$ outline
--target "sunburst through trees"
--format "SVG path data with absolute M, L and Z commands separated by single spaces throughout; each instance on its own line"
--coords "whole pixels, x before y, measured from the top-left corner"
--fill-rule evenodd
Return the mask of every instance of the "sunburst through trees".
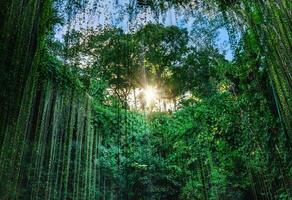
M 292 196 L 292 173 L 291 140 L 292 136 L 291 25 L 291 2 L 287 0 L 207 0 L 64 0 L 3 0 L 0 5 L 0 180 L 0 200 L 14 199 L 128 200 L 290 200 Z

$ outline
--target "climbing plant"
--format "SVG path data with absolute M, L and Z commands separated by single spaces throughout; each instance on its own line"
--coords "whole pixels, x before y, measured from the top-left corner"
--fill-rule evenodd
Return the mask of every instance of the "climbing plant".
M 204 1 L 172 0 L 130 1 L 124 5 L 119 1 L 33 0 L 26 1 L 4 0 L 0 6 L 0 74 L 0 199 L 165 199 L 170 200 L 219 199 L 292 199 L 292 175 L 291 148 L 292 127 L 291 46 L 291 3 L 287 0 L 248 1 L 216 0 Z M 227 30 L 233 58 L 229 59 L 215 42 L 220 33 L 220 29 Z M 164 17 L 173 11 L 181 23 L 173 25 L 173 21 L 168 25 Z M 185 17 L 178 16 L 181 11 Z

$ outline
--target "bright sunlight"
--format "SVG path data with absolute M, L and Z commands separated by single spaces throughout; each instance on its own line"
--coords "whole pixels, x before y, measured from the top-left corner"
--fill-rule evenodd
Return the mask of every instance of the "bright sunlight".
M 153 87 L 147 86 L 149 87 L 146 87 L 143 91 L 145 98 L 147 104 L 149 104 L 156 100 L 157 96 L 157 89 Z

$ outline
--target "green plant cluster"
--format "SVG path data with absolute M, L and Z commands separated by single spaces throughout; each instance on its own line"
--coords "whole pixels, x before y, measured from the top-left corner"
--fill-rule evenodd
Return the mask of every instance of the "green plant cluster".
M 257 48 L 249 49 L 244 40 L 250 40 L 250 34 L 243 37 L 242 45 L 238 50 L 234 62 L 229 62 L 215 58 L 212 73 L 205 74 L 205 79 L 196 80 L 197 85 L 205 84 L 206 80 L 212 80 L 226 86 L 225 90 L 211 90 L 207 93 L 201 93 L 201 101 L 180 101 L 180 109 L 172 113 L 153 113 L 146 115 L 110 107 L 100 107 L 100 102 L 94 109 L 95 113 L 93 118 L 96 130 L 101 137 L 99 165 L 101 186 L 99 186 L 99 194 L 101 198 L 126 199 L 248 199 L 289 199 L 291 195 L 289 184 L 291 173 L 291 162 L 289 154 L 289 143 L 278 119 L 274 101 L 269 101 L 272 96 L 267 89 L 269 84 L 263 62 L 257 58 Z M 193 87 L 193 92 L 197 93 L 201 88 Z
M 227 61 L 211 43 L 204 46 L 189 46 L 189 32 L 174 26 L 166 27 L 160 24 L 149 24 L 132 33 L 124 33 L 121 29 L 107 28 L 101 31 L 70 31 L 64 37 L 64 43 L 54 41 L 53 24 L 61 22 L 54 11 L 53 1 L 45 0 L 18 1 L 12 0 L 1 3 L 0 16 L 6 20 L 0 23 L 0 54 L 1 111 L 0 122 L 0 199 L 112 199 L 202 200 L 215 199 L 220 200 L 247 199 L 288 200 L 292 198 L 291 115 L 291 31 L 291 3 L 287 0 L 232 1 L 228 0 L 195 2 L 197 6 L 206 8 L 205 4 L 213 6 L 224 14 L 225 20 L 238 22 L 241 36 L 232 61 Z M 152 83 L 164 89 L 166 98 L 175 103 L 175 108 L 169 111 L 145 112 L 145 109 L 130 109 L 129 96 L 137 88 L 142 88 Z M 68 21 L 76 16 L 76 10 L 86 8 L 86 1 L 67 1 Z M 190 1 L 168 0 L 171 4 L 187 6 Z M 157 1 L 163 10 L 164 1 Z M 187 92 L 190 97 L 183 97 Z

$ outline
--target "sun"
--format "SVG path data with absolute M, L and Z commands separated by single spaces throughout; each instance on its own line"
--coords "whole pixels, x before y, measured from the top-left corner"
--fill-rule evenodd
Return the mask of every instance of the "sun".
M 148 87 L 143 90 L 143 91 L 145 98 L 145 99 L 147 103 L 148 104 L 154 101 L 157 97 L 157 90 L 153 87 Z

